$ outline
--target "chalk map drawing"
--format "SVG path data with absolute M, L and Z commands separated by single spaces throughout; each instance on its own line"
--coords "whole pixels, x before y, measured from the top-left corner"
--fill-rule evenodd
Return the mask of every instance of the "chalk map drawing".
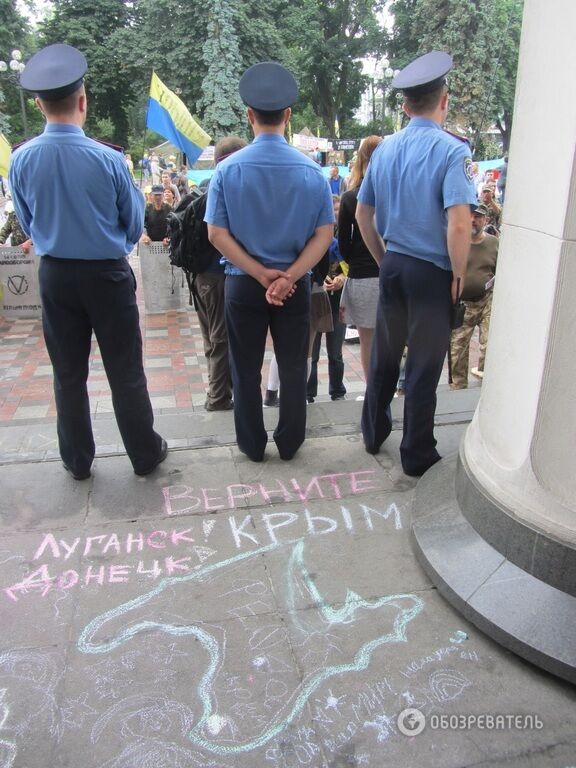
M 350 571 L 350 583 L 339 579 L 337 558 L 352 542 L 386 529 L 392 535 L 403 528 L 401 509 L 393 503 L 384 508 L 337 506 L 331 516 L 264 510 L 203 521 L 193 530 L 189 521 L 160 530 L 128 532 L 124 537 L 100 528 L 84 538 L 65 540 L 57 533 L 43 533 L 27 557 L 0 550 L 0 564 L 8 574 L 3 599 L 14 611 L 45 604 L 46 632 L 53 625 L 67 638 L 71 612 L 76 611 L 72 643 L 0 650 L 0 768 L 64 768 L 80 744 L 86 768 L 324 768 L 379 765 L 406 738 L 397 730 L 396 717 L 403 708 L 416 707 L 427 713 L 443 711 L 473 685 L 462 669 L 480 661 L 465 632 L 453 625 L 434 635 L 415 659 L 409 641 L 426 638 L 429 628 L 422 615 L 426 605 L 418 594 L 366 594 L 365 573 Z M 224 550 L 213 543 L 206 558 L 193 556 L 199 537 L 206 541 L 218 525 Z M 155 551 L 164 548 L 173 570 L 156 568 Z M 91 573 L 90 578 L 67 582 L 70 567 Z M 95 617 L 92 600 L 98 595 L 102 605 L 112 606 Z M 68 559 L 80 547 L 83 552 L 79 565 Z M 99 579 L 101 570 L 112 576 Z
M 157 632 L 174 637 L 191 637 L 196 639 L 207 654 L 208 662 L 195 690 L 202 710 L 198 719 L 178 713 L 187 736 L 193 746 L 221 756 L 251 751 L 270 742 L 290 726 L 300 714 L 312 695 L 327 681 L 342 675 L 357 673 L 367 668 L 375 650 L 383 645 L 406 642 L 408 626 L 424 608 L 423 599 L 413 594 L 399 594 L 368 600 L 349 590 L 341 607 L 333 607 L 325 601 L 304 564 L 304 540 L 292 541 L 287 574 L 288 599 L 292 621 L 302 632 L 307 631 L 298 618 L 295 603 L 296 583 L 308 594 L 317 610 L 317 617 L 326 630 L 353 623 L 359 613 L 390 608 L 393 612 L 391 629 L 361 645 L 350 662 L 325 666 L 308 673 L 284 703 L 278 702 L 278 708 L 267 717 L 267 721 L 256 736 L 231 743 L 229 738 L 218 740 L 218 735 L 234 721 L 230 714 L 220 711 L 216 705 L 215 684 L 223 665 L 223 643 L 218 634 L 197 623 L 182 624 L 148 619 L 134 620 L 133 615 L 164 592 L 184 583 L 204 580 L 215 573 L 277 549 L 283 545 L 271 544 L 203 567 L 192 573 L 177 577 L 165 578 L 149 591 L 104 613 L 90 622 L 82 631 L 78 640 L 78 649 L 84 654 L 108 654 L 139 636 Z M 103 721 L 92 733 L 97 738 L 104 725 Z M 124 628 L 114 631 L 114 624 L 125 622 Z

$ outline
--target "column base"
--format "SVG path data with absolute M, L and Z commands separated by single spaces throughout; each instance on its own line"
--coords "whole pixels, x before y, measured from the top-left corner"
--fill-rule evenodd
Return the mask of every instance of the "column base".
M 540 579 L 515 563 L 537 562 L 525 548 L 534 545 L 534 537 L 542 534 L 531 529 L 522 532 L 522 524 L 511 512 L 504 510 L 487 497 L 482 498 L 482 490 L 468 473 L 463 457 L 456 455 L 440 462 L 425 474 L 418 484 L 414 497 L 412 534 L 418 559 L 439 592 L 472 623 L 500 644 L 529 661 L 559 677 L 576 684 L 576 597 L 561 586 L 574 588 L 574 581 L 563 583 L 564 575 L 548 574 L 551 578 L 543 580 L 550 564 L 560 571 L 559 561 L 551 562 L 543 558 L 537 572 Z M 553 544 L 562 562 L 573 565 L 574 548 L 555 540 Z M 476 529 L 491 526 L 495 532 L 490 543 Z M 512 552 L 512 540 L 518 542 Z M 467 508 L 464 515 L 460 503 Z

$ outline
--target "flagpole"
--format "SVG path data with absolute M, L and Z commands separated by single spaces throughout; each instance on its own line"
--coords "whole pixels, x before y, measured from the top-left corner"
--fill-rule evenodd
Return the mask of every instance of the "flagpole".
M 147 127 L 149 104 L 150 97 L 149 93 L 146 102 L 146 106 L 145 115 L 143 136 L 142 143 L 142 150 L 140 168 L 140 187 L 142 190 L 143 182 L 143 167 L 144 155 L 146 148 L 146 139 Z M 154 71 L 152 69 L 152 74 Z

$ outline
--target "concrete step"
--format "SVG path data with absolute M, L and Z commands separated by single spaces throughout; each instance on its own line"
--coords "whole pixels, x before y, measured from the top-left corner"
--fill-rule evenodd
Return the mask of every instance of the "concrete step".
M 166 438 L 171 450 L 211 447 L 235 444 L 235 435 L 232 411 L 220 412 L 207 412 L 202 408 L 186 410 L 173 409 L 162 411 L 156 415 L 155 424 L 157 431 Z M 16 425 L 4 426 L 0 432 L 0 464 L 59 460 L 55 423 L 53 419 L 39 419 Z M 354 399 L 332 402 L 329 398 L 320 399 L 308 406 L 307 437 L 317 437 L 359 434 L 362 402 Z M 452 391 L 446 387 L 439 387 L 435 422 L 440 426 L 470 422 L 479 397 L 480 388 L 476 387 L 466 390 Z M 93 422 L 97 456 L 115 455 L 125 453 L 113 413 L 107 413 L 96 416 Z M 392 402 L 393 429 L 402 429 L 403 397 L 397 397 Z M 263 411 L 265 424 L 270 433 L 274 429 L 278 416 L 277 408 L 268 408 Z

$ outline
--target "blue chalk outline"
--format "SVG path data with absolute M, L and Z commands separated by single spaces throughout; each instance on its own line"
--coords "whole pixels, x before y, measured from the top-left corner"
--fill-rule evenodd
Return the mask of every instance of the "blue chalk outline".
M 214 714 L 210 694 L 214 677 L 221 661 L 219 644 L 213 636 L 197 626 L 178 626 L 151 621 L 144 621 L 125 629 L 116 637 L 101 643 L 92 643 L 91 638 L 106 623 L 148 602 L 170 586 L 187 581 L 197 580 L 215 571 L 286 545 L 270 544 L 205 567 L 193 573 L 182 576 L 163 578 L 156 587 L 143 595 L 106 612 L 89 623 L 80 634 L 77 645 L 80 652 L 90 654 L 109 652 L 142 632 L 156 630 L 175 636 L 191 635 L 197 638 L 209 654 L 210 662 L 197 687 L 197 692 L 203 708 L 203 713 L 198 723 L 188 734 L 190 741 L 199 747 L 218 755 L 229 755 L 247 752 L 264 745 L 288 727 L 301 712 L 309 698 L 325 681 L 337 675 L 365 670 L 369 665 L 373 651 L 382 645 L 397 642 L 406 642 L 406 627 L 423 609 L 424 601 L 414 594 L 389 595 L 373 601 L 367 601 L 348 589 L 343 607 L 336 609 L 326 603 L 313 581 L 304 563 L 304 541 L 300 539 L 286 543 L 294 546 L 288 564 L 289 610 L 298 625 L 293 585 L 296 568 L 298 569 L 324 620 L 331 625 L 352 622 L 356 611 L 360 609 L 374 610 L 387 605 L 395 605 L 398 609 L 397 600 L 408 599 L 412 601 L 412 608 L 401 609 L 394 621 L 394 630 L 363 645 L 354 657 L 353 663 L 330 666 L 314 674 L 302 688 L 289 712 L 282 719 L 278 715 L 274 724 L 252 740 L 232 746 L 207 740 L 200 733 Z

